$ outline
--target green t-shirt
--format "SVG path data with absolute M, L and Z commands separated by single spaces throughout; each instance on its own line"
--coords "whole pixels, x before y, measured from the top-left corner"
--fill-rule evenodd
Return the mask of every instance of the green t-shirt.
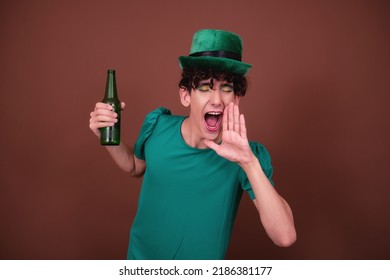
M 140 194 L 137 213 L 130 234 L 130 242 L 128 250 L 128 259 L 223 259 L 226 253 L 238 207 L 243 191 L 247 191 L 251 199 L 255 198 L 247 177 L 238 164 L 229 161 L 217 155 L 214 150 L 194 148 L 186 144 L 181 134 L 181 126 L 185 117 L 172 115 L 168 109 L 159 108 L 147 115 L 134 148 L 135 157 L 146 161 L 146 169 Z M 258 158 L 265 173 L 271 182 L 272 168 L 269 153 L 260 143 L 249 142 L 252 150 Z

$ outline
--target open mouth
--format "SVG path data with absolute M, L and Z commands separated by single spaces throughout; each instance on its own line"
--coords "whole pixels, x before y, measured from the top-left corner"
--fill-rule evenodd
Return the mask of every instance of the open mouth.
M 213 132 L 218 131 L 221 125 L 222 119 L 222 112 L 216 111 L 212 111 L 207 113 L 204 115 L 205 122 L 206 129 Z

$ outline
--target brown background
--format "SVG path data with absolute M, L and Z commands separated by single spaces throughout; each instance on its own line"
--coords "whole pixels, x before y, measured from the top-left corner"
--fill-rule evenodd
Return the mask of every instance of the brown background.
M 95 103 L 103 97 L 107 68 L 116 68 L 119 97 L 128 104 L 123 117 L 123 137 L 129 144 L 134 142 L 146 113 L 159 106 L 169 107 L 176 114 L 186 114 L 179 102 L 177 84 L 180 74 L 177 57 L 188 53 L 193 32 L 202 28 L 226 29 L 240 34 L 244 40 L 244 60 L 254 65 L 249 74 L 250 87 L 241 107 L 246 116 L 250 138 L 265 144 L 272 155 L 277 189 L 290 203 L 294 211 L 298 236 L 298 242 L 291 248 L 277 248 L 265 235 L 253 206 L 246 195 L 242 201 L 227 258 L 232 259 L 390 259 L 389 103 L 390 99 L 389 72 L 389 1 L 181 1 L 63 1 L 32 1 L 0 1 L 0 20 L 1 165 L 0 174 L 0 259 L 122 259 L 126 257 L 129 230 L 135 213 L 141 180 L 130 178 L 116 167 L 88 127 L 89 114 Z

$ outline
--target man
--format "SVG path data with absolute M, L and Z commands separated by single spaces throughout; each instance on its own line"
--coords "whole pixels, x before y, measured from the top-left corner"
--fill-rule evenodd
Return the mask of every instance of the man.
M 239 203 L 243 190 L 249 194 L 260 217 L 261 222 L 272 241 L 279 246 L 289 246 L 295 242 L 296 235 L 292 213 L 288 204 L 277 192 L 273 186 L 270 157 L 264 146 L 259 143 L 248 141 L 244 116 L 239 111 L 239 101 L 246 91 L 246 74 L 252 65 L 241 62 L 242 42 L 238 35 L 223 30 L 200 30 L 194 34 L 190 55 L 178 57 L 183 72 L 179 86 L 180 100 L 183 105 L 189 108 L 189 117 L 173 116 L 168 109 L 159 108 L 147 115 L 134 149 L 122 143 L 116 147 L 106 147 L 120 168 L 134 176 L 144 176 L 137 212 L 131 231 L 128 259 L 223 259 L 226 253 Z M 116 122 L 116 116 L 109 104 L 97 103 L 90 119 L 90 129 L 99 137 L 99 128 L 112 125 Z

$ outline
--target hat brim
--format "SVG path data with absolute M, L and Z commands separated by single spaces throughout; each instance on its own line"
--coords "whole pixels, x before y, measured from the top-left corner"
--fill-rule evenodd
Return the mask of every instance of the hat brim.
M 252 66 L 243 62 L 231 59 L 225 58 L 206 56 L 199 57 L 183 56 L 179 56 L 179 62 L 181 69 L 188 68 L 210 68 L 238 74 L 242 76 L 245 76 Z

